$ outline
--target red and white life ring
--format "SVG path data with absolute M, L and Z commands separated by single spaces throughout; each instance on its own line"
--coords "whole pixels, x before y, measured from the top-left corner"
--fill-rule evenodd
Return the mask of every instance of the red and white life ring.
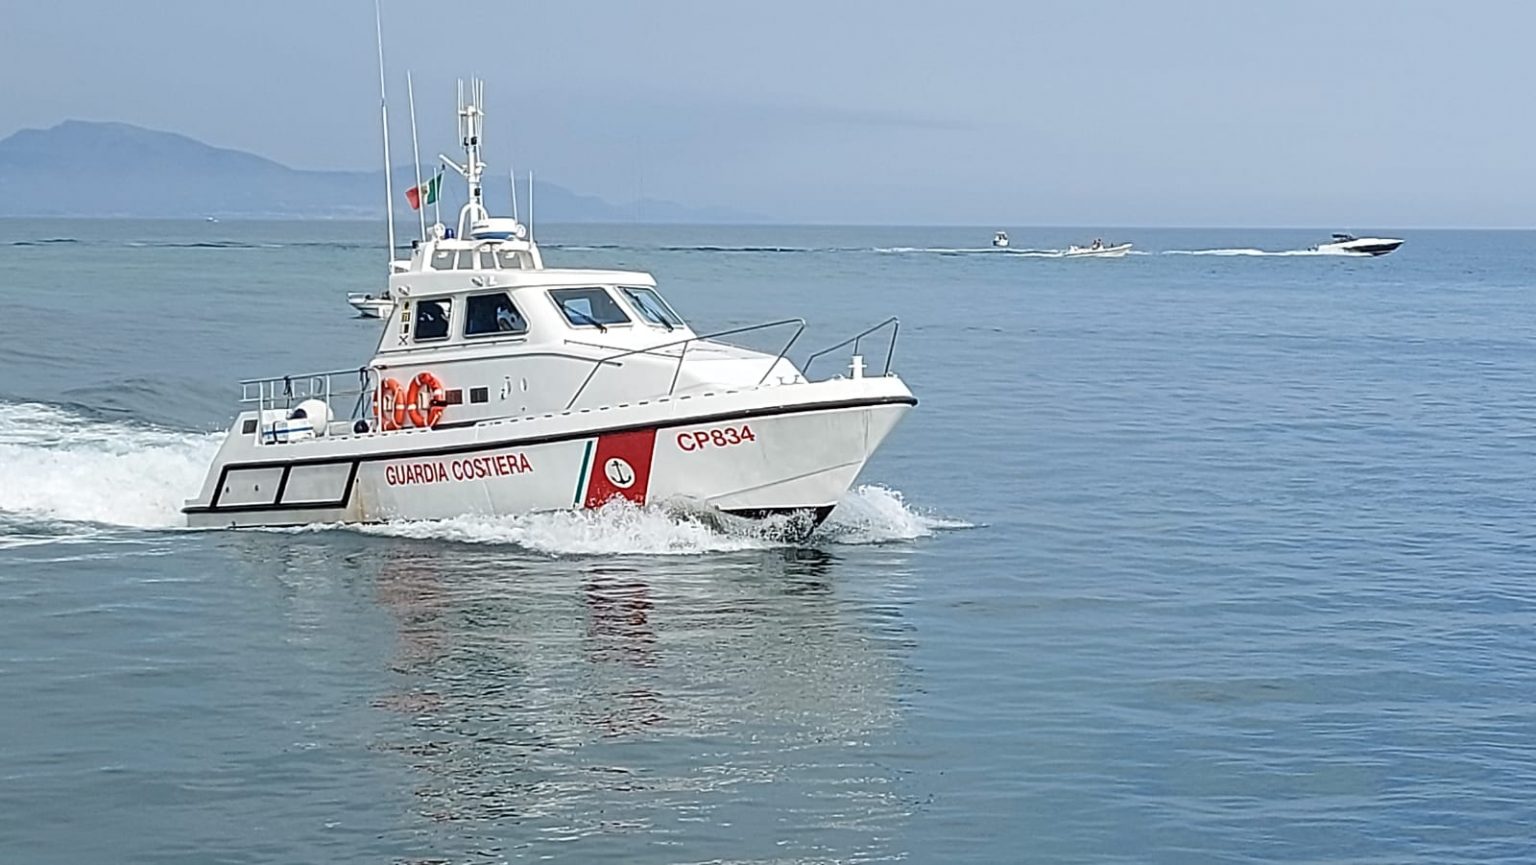
M 440 380 L 430 371 L 422 371 L 413 377 L 405 403 L 405 409 L 411 423 L 418 428 L 431 428 L 436 426 L 441 419 L 446 402 L 445 390 Z
M 381 381 L 374 395 L 374 413 L 380 429 L 387 431 L 402 428 L 406 417 L 406 408 L 407 394 L 405 389 L 397 379 L 387 378 Z

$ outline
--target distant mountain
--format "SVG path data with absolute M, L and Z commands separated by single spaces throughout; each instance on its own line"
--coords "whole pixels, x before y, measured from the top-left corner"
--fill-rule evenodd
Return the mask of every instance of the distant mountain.
M 378 218 L 381 214 L 382 172 L 316 171 L 298 170 L 250 153 L 211 146 L 181 134 L 151 130 L 123 123 L 70 120 L 44 130 L 26 129 L 0 140 L 0 217 L 99 217 L 200 218 L 205 216 L 267 218 Z M 631 222 L 638 215 L 649 222 L 761 222 L 763 218 L 719 208 L 693 208 L 671 202 L 648 200 L 621 206 L 538 180 L 535 190 L 538 221 L 556 222 Z M 402 191 L 414 182 L 414 168 L 395 168 L 396 210 L 407 212 Z

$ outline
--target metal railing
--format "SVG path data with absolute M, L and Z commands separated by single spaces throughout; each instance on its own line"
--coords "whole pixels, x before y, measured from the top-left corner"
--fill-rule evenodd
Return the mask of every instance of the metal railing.
M 615 353 L 595 360 L 591 369 L 565 407 L 567 411 L 571 409 L 599 370 L 606 364 L 622 366 L 618 359 L 640 354 L 658 354 L 669 348 L 681 346 L 677 354 L 677 363 L 666 395 L 670 397 L 674 393 L 689 345 L 695 342 L 789 325 L 796 325 L 795 331 L 768 366 L 757 384 L 761 385 L 788 353 L 805 329 L 806 322 L 798 317 L 776 321 L 700 334 L 678 340 Z M 567 344 L 572 344 L 607 348 L 596 344 L 567 340 Z
M 307 399 L 318 399 L 324 401 L 334 418 L 340 417 L 331 401 L 337 397 L 356 395 L 357 400 L 348 417 L 360 417 L 364 407 L 375 391 L 371 383 L 374 371 L 368 367 L 246 380 L 239 381 L 242 391 L 241 404 L 256 404 L 259 419 L 267 410 L 282 408 L 285 412 Z M 356 381 L 355 389 L 349 386 L 339 386 L 335 383 L 341 376 Z
M 809 380 L 811 367 L 816 359 L 852 344 L 853 348 L 850 354 L 857 355 L 860 341 L 880 330 L 889 326 L 891 330 L 884 367 L 881 374 L 889 375 L 894 353 L 894 349 L 899 333 L 899 318 L 892 316 L 837 344 L 809 355 L 806 360 L 802 372 L 806 379 Z

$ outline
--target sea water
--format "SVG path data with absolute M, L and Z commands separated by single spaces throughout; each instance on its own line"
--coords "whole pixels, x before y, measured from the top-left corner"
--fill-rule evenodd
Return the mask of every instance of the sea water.
M 797 315 L 811 320 L 793 359 L 894 314 L 902 320 L 892 362 L 921 400 L 812 540 L 791 546 L 660 508 L 273 531 L 186 531 L 179 519 L 235 409 L 237 378 L 359 366 L 377 344 L 381 323 L 352 317 L 344 295 L 383 288 L 378 226 L 346 223 L 185 223 L 0 220 L 0 861 L 33 863 L 378 862 L 768 863 L 905 862 L 1529 862 L 1536 858 L 1536 491 L 1535 235 L 1509 232 L 1407 232 L 1403 249 L 1380 260 L 1309 253 L 1326 231 L 549 226 L 538 230 L 550 265 L 645 268 L 701 331 Z M 1125 259 L 1060 259 L 1053 251 L 1098 237 L 1137 244 Z M 1012 251 L 987 249 L 994 229 L 1009 229 Z M 884 344 L 865 348 L 867 364 L 884 366 Z

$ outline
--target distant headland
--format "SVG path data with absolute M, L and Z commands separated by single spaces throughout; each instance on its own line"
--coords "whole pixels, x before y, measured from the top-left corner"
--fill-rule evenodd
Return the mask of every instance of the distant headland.
M 0 141 L 0 217 L 249 218 L 373 219 L 381 218 L 382 177 L 380 171 L 319 171 L 295 169 L 249 152 L 212 146 L 187 136 L 122 123 L 69 120 L 47 129 L 23 129 Z M 660 200 L 615 204 L 539 180 L 535 187 L 538 221 L 563 222 L 741 223 L 764 222 L 763 217 L 720 208 L 696 208 Z M 403 192 L 415 183 L 411 166 L 395 167 L 396 212 L 409 212 Z

